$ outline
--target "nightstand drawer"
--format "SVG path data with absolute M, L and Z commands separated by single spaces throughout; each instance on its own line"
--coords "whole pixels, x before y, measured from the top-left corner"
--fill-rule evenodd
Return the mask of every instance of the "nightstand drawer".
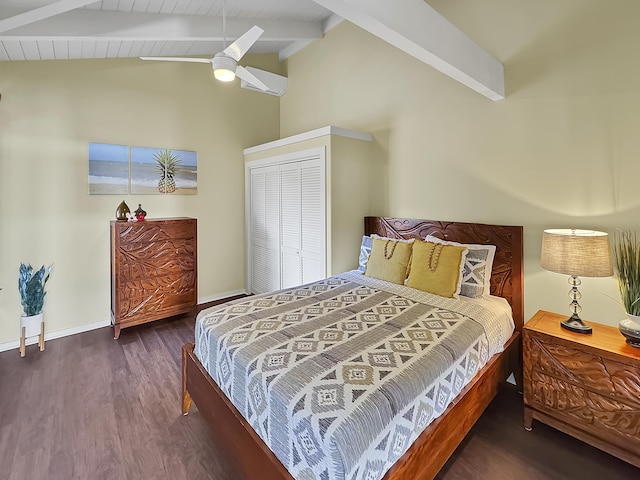
M 640 410 L 628 404 L 623 403 L 612 397 L 603 395 L 533 370 L 530 380 L 531 390 L 530 395 L 527 399 L 527 405 L 569 424 L 585 430 L 598 431 L 600 436 L 617 447 L 632 451 L 640 451 Z
M 578 349 L 548 342 L 544 337 L 532 336 L 528 345 L 531 365 L 533 369 L 543 374 L 554 377 L 563 382 L 573 384 L 596 392 L 604 396 L 628 403 L 640 411 L 640 381 L 638 370 L 623 364 L 588 353 Z

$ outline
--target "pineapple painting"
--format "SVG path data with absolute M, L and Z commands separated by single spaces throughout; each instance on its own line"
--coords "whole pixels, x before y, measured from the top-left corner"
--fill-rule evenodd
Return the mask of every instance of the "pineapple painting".
M 165 150 L 154 153 L 154 158 L 157 163 L 156 166 L 160 174 L 160 178 L 158 181 L 158 188 L 159 192 L 164 194 L 169 193 L 174 193 L 176 190 L 176 184 L 175 177 L 181 166 L 179 155 L 174 155 L 171 150 Z
M 130 182 L 131 194 L 139 194 L 188 195 L 197 193 L 197 153 L 193 151 L 171 149 L 167 148 L 130 147 Z

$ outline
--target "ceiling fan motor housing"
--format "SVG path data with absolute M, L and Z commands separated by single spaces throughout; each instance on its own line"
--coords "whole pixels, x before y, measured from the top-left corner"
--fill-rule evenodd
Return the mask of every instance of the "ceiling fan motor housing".
M 232 58 L 221 52 L 215 55 L 212 61 L 212 67 L 216 76 L 219 80 L 226 81 L 232 81 L 235 77 L 235 73 L 237 62 Z M 219 76 L 215 73 L 220 70 L 225 71 L 231 72 L 231 75 L 220 72 L 223 75 Z

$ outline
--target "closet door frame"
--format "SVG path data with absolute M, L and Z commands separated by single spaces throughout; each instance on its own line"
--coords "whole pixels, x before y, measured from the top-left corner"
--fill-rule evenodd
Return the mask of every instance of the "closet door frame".
M 252 280 L 252 266 L 251 257 L 252 253 L 251 240 L 251 170 L 257 168 L 282 165 L 290 163 L 295 163 L 310 160 L 319 160 L 323 168 L 325 177 L 324 186 L 324 208 L 325 214 L 324 237 L 324 262 L 325 276 L 329 269 L 330 260 L 329 257 L 329 244 L 330 232 L 329 223 L 330 201 L 329 191 L 330 187 L 329 176 L 330 173 L 327 167 L 326 150 L 325 145 L 307 149 L 268 157 L 248 162 L 245 163 L 245 240 L 246 278 L 245 283 L 247 287 L 247 292 L 251 294 Z M 280 245 L 282 241 L 280 237 Z

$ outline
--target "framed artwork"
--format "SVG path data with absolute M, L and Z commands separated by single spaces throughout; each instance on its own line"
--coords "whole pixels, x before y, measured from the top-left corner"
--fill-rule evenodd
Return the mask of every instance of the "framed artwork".
M 130 163 L 131 167 L 131 194 L 197 194 L 197 153 L 192 151 L 163 149 L 147 147 L 131 147 Z
M 122 145 L 95 143 L 89 143 L 89 194 L 197 194 L 197 152 L 192 151 L 145 147 L 131 147 Z
M 129 147 L 122 145 L 95 143 L 89 143 L 88 157 L 89 159 L 89 194 L 129 194 Z

